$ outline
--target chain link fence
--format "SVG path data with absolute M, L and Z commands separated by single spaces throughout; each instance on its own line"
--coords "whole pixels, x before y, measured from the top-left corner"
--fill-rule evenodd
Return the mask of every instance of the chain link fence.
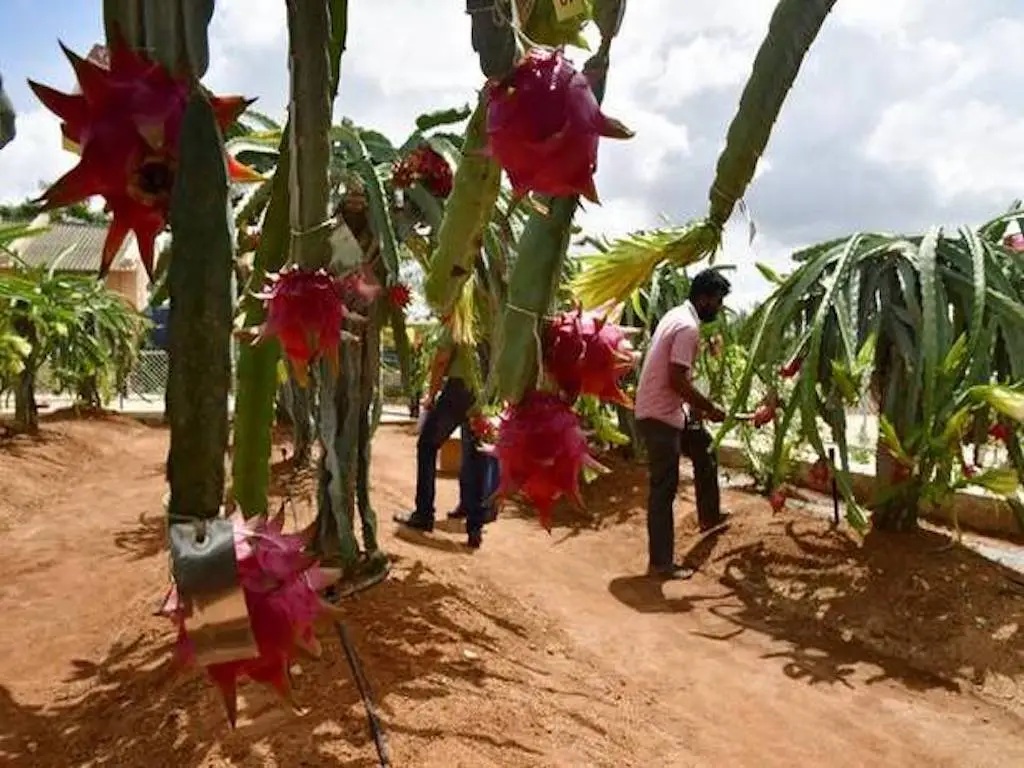
M 147 400 L 164 398 L 169 374 L 169 356 L 166 350 L 141 350 L 135 366 L 128 378 L 125 397 L 136 397 Z
M 151 404 L 163 404 L 169 377 L 169 354 L 163 349 L 145 349 L 140 351 L 135 365 L 128 377 L 125 388 L 115 399 L 123 407 L 126 400 L 141 401 Z M 382 361 L 380 382 L 385 399 L 405 401 L 400 373 L 396 368 Z M 73 399 L 69 393 L 57 393 L 55 378 L 45 364 L 36 378 L 36 393 L 39 398 L 60 402 Z M 235 375 L 237 349 L 232 345 L 232 381 Z M 0 398 L 0 408 L 10 408 L 10 403 L 5 402 L 8 398 Z

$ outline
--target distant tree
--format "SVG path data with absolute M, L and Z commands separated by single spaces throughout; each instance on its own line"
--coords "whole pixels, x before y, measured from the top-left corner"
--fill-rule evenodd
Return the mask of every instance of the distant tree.
M 3 84 L 2 75 L 0 75 L 0 150 L 13 140 L 16 134 L 16 117 L 13 105 L 3 88 Z
M 78 221 L 96 224 L 106 224 L 109 220 L 109 215 L 102 211 L 93 210 L 85 203 L 76 203 L 51 213 L 51 218 L 56 221 Z M 23 222 L 33 220 L 42 210 L 41 205 L 32 198 L 27 198 L 18 204 L 0 204 L 0 221 Z

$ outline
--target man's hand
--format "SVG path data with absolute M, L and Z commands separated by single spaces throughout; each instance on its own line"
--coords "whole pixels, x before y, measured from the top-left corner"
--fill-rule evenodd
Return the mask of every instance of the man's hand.
M 702 417 L 713 423 L 720 423 L 724 422 L 726 418 L 726 414 L 724 410 L 716 405 L 712 405 L 711 409 L 702 413 Z

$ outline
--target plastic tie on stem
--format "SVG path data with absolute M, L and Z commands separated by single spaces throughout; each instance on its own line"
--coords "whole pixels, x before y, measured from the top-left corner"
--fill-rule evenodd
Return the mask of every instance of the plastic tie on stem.
M 533 334 L 536 345 L 536 360 L 537 372 L 535 382 L 535 387 L 540 388 L 543 377 L 543 345 L 540 330 L 540 322 L 543 318 L 542 315 L 511 303 L 506 303 L 506 308 L 519 313 L 531 319 Z
M 292 241 L 301 240 L 320 233 L 326 230 L 328 231 L 333 230 L 337 223 L 335 217 L 330 217 L 306 229 L 290 229 L 290 234 Z

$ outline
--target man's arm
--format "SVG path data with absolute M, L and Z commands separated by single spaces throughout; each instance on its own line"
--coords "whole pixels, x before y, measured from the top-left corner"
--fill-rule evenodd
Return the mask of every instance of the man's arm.
M 696 358 L 699 344 L 699 328 L 688 326 L 679 329 L 672 341 L 672 347 L 670 353 L 670 383 L 673 389 L 692 407 L 709 420 L 719 422 L 725 419 L 724 411 L 693 386 L 690 373 Z
M 726 416 L 723 410 L 693 386 L 689 371 L 689 367 L 675 363 L 670 363 L 670 382 L 673 388 L 690 406 L 694 408 L 703 416 L 713 422 L 723 422 Z
M 443 346 L 436 351 L 431 364 L 427 394 L 423 401 L 428 407 L 433 404 L 439 391 L 440 391 L 445 374 L 447 372 L 452 355 L 451 347 Z

